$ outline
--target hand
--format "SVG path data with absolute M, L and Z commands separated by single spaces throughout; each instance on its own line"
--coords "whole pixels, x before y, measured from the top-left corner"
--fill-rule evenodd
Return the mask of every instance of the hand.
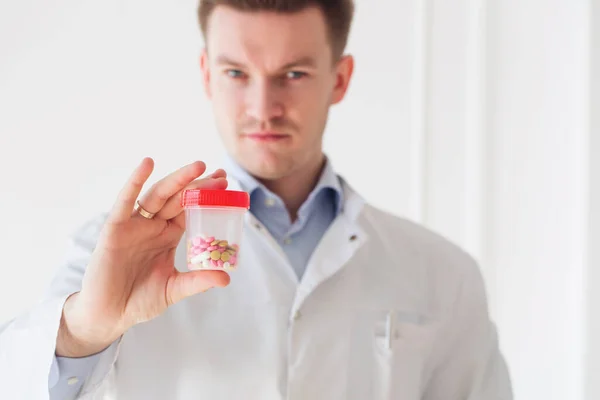
M 187 165 L 156 183 L 140 200 L 140 204 L 145 210 L 157 214 L 150 220 L 133 210 L 143 186 L 153 171 L 153 160 L 146 157 L 136 169 L 120 193 L 105 224 L 84 276 L 81 291 L 69 297 L 65 303 L 57 344 L 56 354 L 61 356 L 80 357 L 96 353 L 104 349 L 134 325 L 156 318 L 170 306 L 188 297 L 215 287 L 223 287 L 229 285 L 229 275 L 223 271 L 196 271 L 181 273 L 175 269 L 174 261 L 176 249 L 185 231 L 185 215 L 180 203 L 183 190 L 190 188 L 225 189 L 228 184 L 225 171 L 219 170 L 204 179 L 194 180 L 204 173 L 206 168 L 204 162 L 197 162 Z

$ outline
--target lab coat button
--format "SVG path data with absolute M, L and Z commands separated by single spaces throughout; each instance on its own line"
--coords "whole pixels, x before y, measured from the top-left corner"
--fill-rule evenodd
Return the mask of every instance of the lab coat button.
M 301 318 L 302 315 L 301 315 L 300 311 L 296 311 L 295 315 L 294 316 L 294 320 L 297 321 Z

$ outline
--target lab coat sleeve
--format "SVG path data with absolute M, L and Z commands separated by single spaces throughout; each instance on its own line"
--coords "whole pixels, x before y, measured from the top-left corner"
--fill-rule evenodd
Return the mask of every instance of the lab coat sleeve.
M 424 400 L 513 400 L 512 388 L 507 364 L 499 348 L 499 341 L 495 324 L 490 320 L 484 284 L 479 268 L 474 262 L 469 262 L 468 267 L 463 270 L 463 276 L 458 287 L 456 299 L 450 316 L 440 338 L 443 349 L 439 353 L 443 355 L 436 366 L 425 392 Z
M 0 326 L 0 399 L 49 399 L 49 387 L 55 382 L 57 377 L 49 375 L 55 358 L 56 342 L 64 302 L 70 295 L 80 290 L 85 270 L 95 246 L 106 217 L 102 215 L 87 223 L 72 236 L 65 256 L 57 274 L 39 303 L 23 314 Z M 93 386 L 107 374 L 116 357 L 118 345 L 113 345 L 101 354 L 90 377 L 95 382 L 85 382 L 89 386 Z

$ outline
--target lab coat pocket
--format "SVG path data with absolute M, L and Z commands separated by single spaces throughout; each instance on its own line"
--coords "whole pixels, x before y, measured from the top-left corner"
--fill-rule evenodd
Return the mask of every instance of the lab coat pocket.
M 425 378 L 425 369 L 435 332 L 435 324 L 419 314 L 396 311 L 388 311 L 378 317 L 375 323 L 373 335 L 374 368 L 373 385 L 373 400 L 420 400 L 422 393 L 422 385 Z

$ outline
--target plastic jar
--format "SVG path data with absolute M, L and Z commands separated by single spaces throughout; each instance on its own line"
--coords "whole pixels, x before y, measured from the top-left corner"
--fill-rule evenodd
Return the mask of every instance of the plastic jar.
M 182 205 L 185 209 L 187 262 L 189 270 L 226 270 L 231 271 L 237 268 L 240 251 L 240 244 L 243 232 L 244 216 L 250 205 L 250 198 L 247 192 L 224 190 L 191 189 L 184 191 L 182 198 Z

